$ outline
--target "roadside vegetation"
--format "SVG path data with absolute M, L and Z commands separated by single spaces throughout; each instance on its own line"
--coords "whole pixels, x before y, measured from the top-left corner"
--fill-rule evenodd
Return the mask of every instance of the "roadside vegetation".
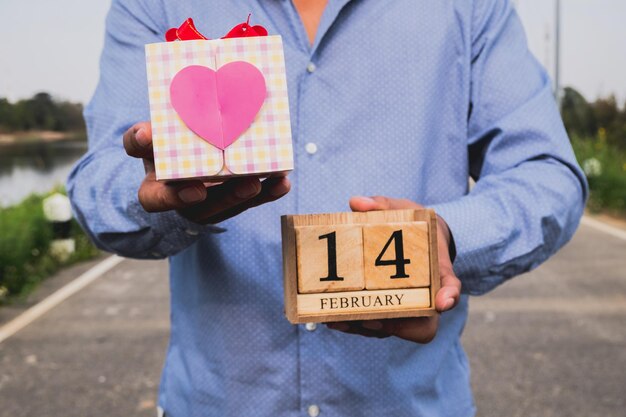
M 619 217 L 626 218 L 626 152 L 608 144 L 601 134 L 596 137 L 583 139 L 576 137 L 572 138 L 572 143 L 578 159 L 587 176 L 591 192 L 587 208 L 594 213 L 604 213 Z
M 584 97 L 575 90 L 567 87 L 564 92 L 561 109 L 564 122 L 570 136 L 574 150 L 580 164 L 588 178 L 591 192 L 588 207 L 592 212 L 603 212 L 621 217 L 626 218 L 626 102 L 621 107 L 614 96 L 597 100 L 593 102 L 587 102 Z
M 45 219 L 43 211 L 43 199 L 54 192 L 64 192 L 58 188 L 46 195 L 33 195 L 14 206 L 0 209 L 0 305 L 14 299 L 19 299 L 27 294 L 42 280 L 54 273 L 62 267 L 84 260 L 93 258 L 100 253 L 92 244 L 76 222 L 72 220 L 71 237 L 76 241 L 76 252 L 65 261 L 61 261 L 50 254 L 49 250 L 53 237 L 51 224 Z

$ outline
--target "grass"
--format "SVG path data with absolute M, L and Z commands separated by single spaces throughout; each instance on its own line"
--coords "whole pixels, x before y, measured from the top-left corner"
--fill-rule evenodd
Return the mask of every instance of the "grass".
M 34 289 L 39 282 L 58 271 L 61 267 L 92 258 L 99 254 L 98 249 L 94 247 L 76 222 L 72 220 L 71 236 L 76 241 L 76 252 L 63 262 L 50 255 L 49 250 L 53 237 L 51 226 L 44 217 L 42 203 L 43 199 L 54 192 L 63 191 L 57 189 L 45 195 L 32 195 L 16 205 L 6 208 L 0 208 L 0 304 L 13 300 L 22 298 Z
M 601 131 L 598 137 L 591 139 L 573 138 L 572 143 L 579 162 L 587 175 L 591 192 L 588 207 L 593 213 L 602 211 L 622 217 L 626 217 L 626 152 L 608 144 Z

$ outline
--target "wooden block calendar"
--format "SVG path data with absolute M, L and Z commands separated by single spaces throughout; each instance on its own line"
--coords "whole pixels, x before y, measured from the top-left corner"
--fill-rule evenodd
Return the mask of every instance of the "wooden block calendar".
M 282 233 L 285 313 L 291 323 L 344 321 L 426 316 L 435 315 L 434 302 L 435 295 L 440 286 L 437 253 L 436 215 L 432 209 L 418 210 L 403 210 L 300 215 L 282 216 Z

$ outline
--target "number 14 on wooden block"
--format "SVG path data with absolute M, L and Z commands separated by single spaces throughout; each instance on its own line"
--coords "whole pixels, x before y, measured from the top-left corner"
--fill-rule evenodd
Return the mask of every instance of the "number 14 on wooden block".
M 434 210 L 414 210 L 382 211 L 362 213 L 344 213 L 286 216 L 282 217 L 285 312 L 291 323 L 320 322 L 426 316 L 434 314 L 434 296 L 440 285 L 438 273 L 436 219 Z

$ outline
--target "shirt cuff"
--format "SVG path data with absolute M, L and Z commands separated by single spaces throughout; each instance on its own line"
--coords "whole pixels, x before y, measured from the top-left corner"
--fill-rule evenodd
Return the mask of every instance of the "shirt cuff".
M 148 255 L 152 258 L 162 258 L 174 255 L 185 249 L 197 241 L 202 235 L 224 233 L 226 229 L 212 224 L 204 225 L 196 223 L 185 218 L 175 211 L 171 211 L 160 213 L 147 213 L 140 206 L 136 209 L 142 213 L 136 213 L 143 217 L 146 223 L 150 224 L 150 228 L 158 234 L 160 238 L 156 239 L 156 243 L 149 251 Z
M 495 220 L 500 215 L 492 204 L 488 204 L 483 198 L 467 195 L 456 200 L 430 206 L 448 225 L 451 236 L 451 258 L 455 254 L 454 267 L 455 273 L 462 279 L 464 287 L 463 292 L 468 292 L 473 294 L 485 292 L 484 284 L 481 279 L 489 265 L 495 263 L 493 258 L 506 240 L 506 232 Z

